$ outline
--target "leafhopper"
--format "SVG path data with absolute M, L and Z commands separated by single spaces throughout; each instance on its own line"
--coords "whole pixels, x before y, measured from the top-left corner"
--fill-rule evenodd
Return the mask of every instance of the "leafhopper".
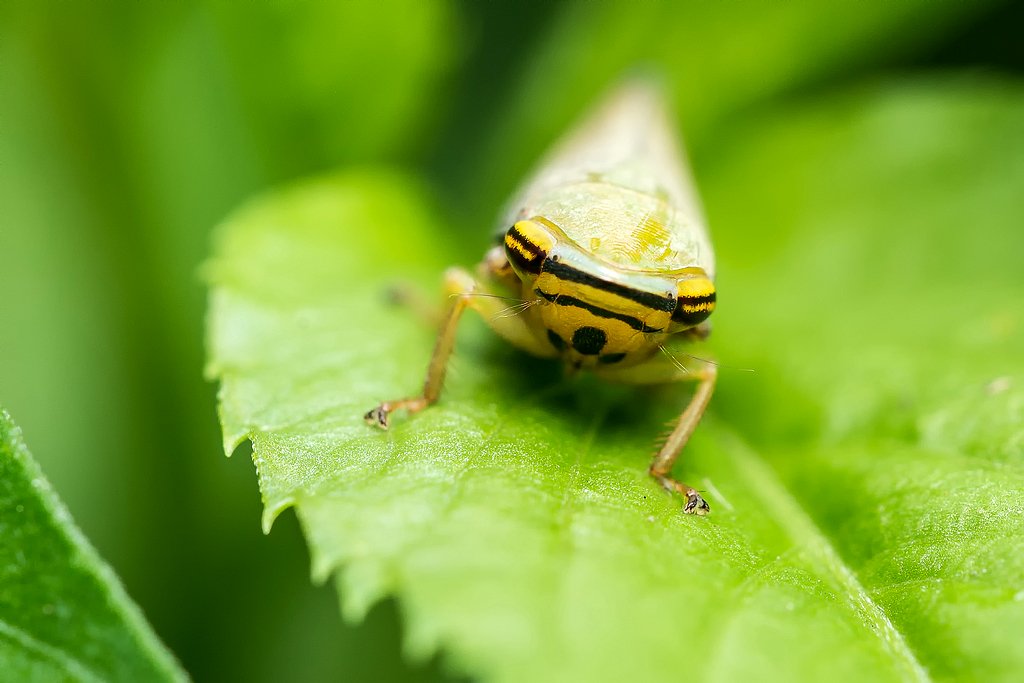
M 367 423 L 387 430 L 392 412 L 401 409 L 414 413 L 438 401 L 461 315 L 468 309 L 475 310 L 496 333 L 519 348 L 541 357 L 559 358 L 572 370 L 586 370 L 613 381 L 637 384 L 696 382 L 696 390 L 650 464 L 649 474 L 664 487 L 685 497 L 685 513 L 705 515 L 710 506 L 694 488 L 672 477 L 671 470 L 706 409 L 716 384 L 716 365 L 707 362 L 691 367 L 670 355 L 665 345 L 670 339 L 687 341 L 705 338 L 711 330 L 707 319 L 716 306 L 713 250 L 692 181 L 660 89 L 647 81 L 630 81 L 618 86 L 556 146 L 512 200 L 494 242 L 473 274 L 459 267 L 445 272 L 445 288 L 450 297 L 420 396 L 383 402 L 365 414 Z M 518 315 L 506 315 L 506 295 L 516 294 L 522 302 Z

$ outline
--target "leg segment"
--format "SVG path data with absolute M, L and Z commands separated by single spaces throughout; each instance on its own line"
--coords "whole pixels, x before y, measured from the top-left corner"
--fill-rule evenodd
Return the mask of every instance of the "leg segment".
M 446 310 L 433 297 L 429 297 L 416 286 L 406 282 L 398 282 L 388 287 L 386 294 L 389 304 L 403 308 L 411 312 L 425 324 L 436 329 L 442 324 Z
M 422 394 L 418 396 L 391 401 L 385 401 L 369 411 L 363 416 L 367 423 L 386 430 L 389 426 L 389 415 L 395 410 L 404 408 L 411 413 L 416 413 L 436 401 L 442 388 L 449 358 L 453 350 L 459 321 L 469 302 L 471 290 L 452 296 L 452 302 L 443 316 L 434 350 L 429 364 Z
M 652 461 L 648 472 L 668 490 L 677 491 L 686 497 L 686 503 L 682 511 L 689 514 L 706 515 L 711 508 L 695 489 L 671 477 L 671 471 L 681 451 L 690 438 L 706 409 L 714 390 L 717 374 L 717 367 L 708 364 L 707 368 L 697 373 L 699 382 L 692 398 L 680 416 L 673 430 Z
M 690 370 L 655 360 L 636 367 L 617 370 L 613 373 L 602 373 L 608 378 L 628 383 L 647 384 L 680 381 L 698 381 L 694 395 L 676 422 L 673 429 L 654 457 L 649 468 L 649 474 L 667 490 L 680 493 L 687 499 L 682 512 L 689 514 L 706 515 L 710 509 L 707 503 L 694 488 L 673 478 L 671 471 L 682 450 L 696 428 L 712 396 L 717 376 L 717 366 L 708 364 L 699 369 Z
M 467 308 L 472 308 L 482 315 L 486 323 L 500 335 L 520 347 L 540 355 L 550 355 L 550 350 L 542 346 L 533 336 L 523 319 L 515 316 L 508 317 L 500 315 L 507 307 L 508 301 L 481 290 L 481 286 L 465 269 L 453 268 L 445 273 L 445 289 L 452 299 L 442 318 L 439 332 L 427 371 L 422 393 L 417 396 L 383 402 L 365 414 L 364 419 L 369 424 L 386 430 L 389 426 L 390 414 L 395 410 L 404 409 L 411 413 L 417 412 L 436 402 L 442 389 L 449 359 L 454 349 L 459 321 Z

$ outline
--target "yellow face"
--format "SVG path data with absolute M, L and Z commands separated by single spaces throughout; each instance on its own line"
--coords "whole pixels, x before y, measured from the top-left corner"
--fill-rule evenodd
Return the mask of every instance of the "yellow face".
M 593 257 L 560 234 L 557 228 L 541 218 L 517 222 L 505 236 L 506 255 L 523 283 L 524 298 L 538 298 L 542 302 L 530 310 L 534 331 L 573 367 L 593 367 L 601 365 L 627 365 L 647 359 L 669 335 L 694 327 L 704 321 L 715 308 L 715 287 L 701 268 L 689 268 L 680 272 L 664 273 L 624 270 Z

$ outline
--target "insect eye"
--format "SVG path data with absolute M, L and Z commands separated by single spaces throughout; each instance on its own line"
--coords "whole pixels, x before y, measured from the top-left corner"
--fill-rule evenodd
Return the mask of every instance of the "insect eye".
M 693 273 L 686 274 L 677 284 L 677 303 L 676 308 L 672 316 L 672 320 L 687 327 L 695 326 L 707 319 L 714 310 L 716 303 L 716 293 L 714 285 L 702 269 L 695 268 Z
M 518 221 L 507 231 L 504 241 L 506 255 L 513 268 L 521 278 L 532 277 L 540 273 L 542 263 L 554 245 L 554 239 L 548 230 L 536 222 L 531 220 Z

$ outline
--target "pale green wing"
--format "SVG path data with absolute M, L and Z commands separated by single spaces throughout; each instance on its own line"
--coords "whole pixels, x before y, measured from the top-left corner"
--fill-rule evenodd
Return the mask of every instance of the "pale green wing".
M 621 267 L 666 270 L 697 266 L 714 276 L 714 255 L 697 195 L 661 88 L 652 80 L 635 78 L 617 86 L 555 146 L 516 195 L 505 214 L 502 226 L 506 227 L 519 219 L 542 215 L 551 220 L 583 248 Z

